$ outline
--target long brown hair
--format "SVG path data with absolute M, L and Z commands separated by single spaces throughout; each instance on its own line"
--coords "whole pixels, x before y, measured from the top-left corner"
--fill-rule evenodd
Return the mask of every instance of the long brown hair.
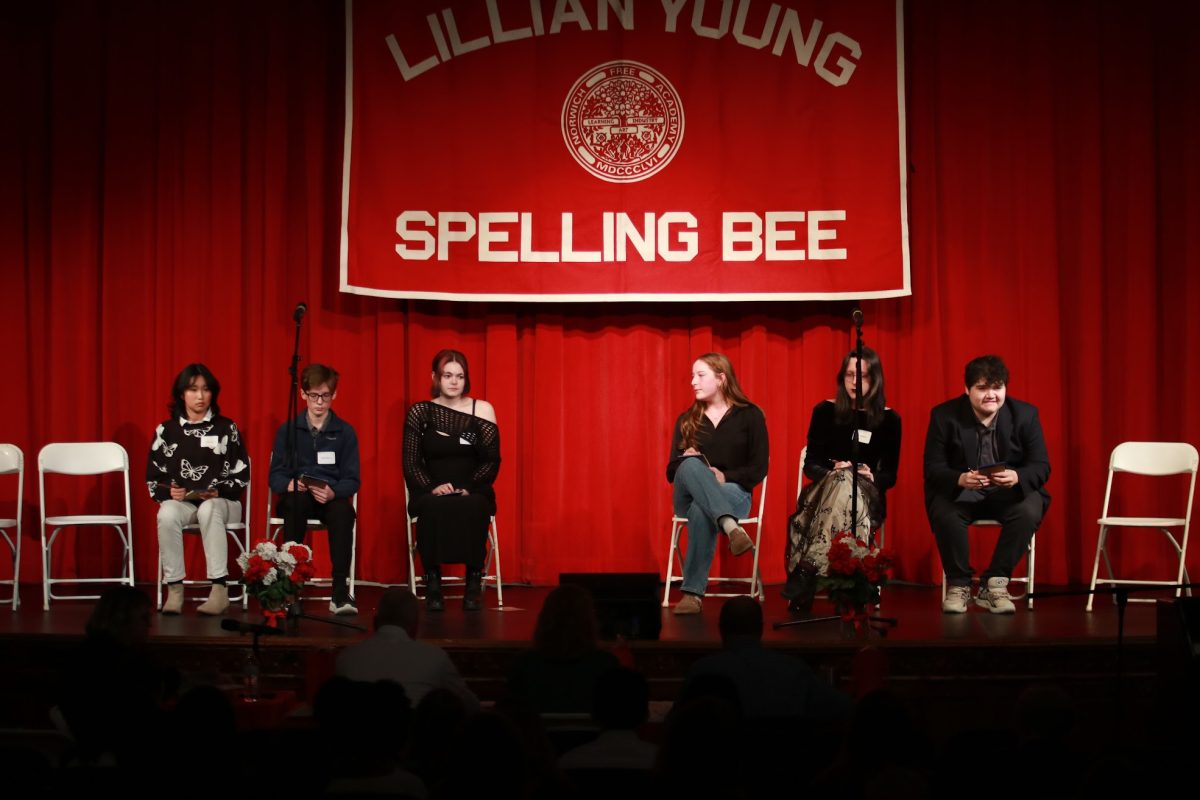
M 883 417 L 886 406 L 883 367 L 877 354 L 873 349 L 864 346 L 862 362 L 860 369 L 864 377 L 869 380 L 870 385 L 862 400 L 865 427 L 869 430 L 875 429 Z M 852 359 L 856 358 L 856 352 L 852 349 L 843 359 L 837 378 L 837 390 L 835 404 L 835 419 L 838 424 L 853 424 L 855 415 L 854 404 L 845 387 L 844 376 Z
M 749 405 L 750 401 L 743 392 L 738 382 L 732 364 L 724 354 L 710 352 L 700 356 L 694 361 L 702 361 L 716 374 L 724 378 L 720 386 L 723 397 L 730 406 L 742 406 Z M 686 414 L 681 425 L 681 432 L 684 448 L 697 447 L 696 438 L 705 411 L 705 403 L 698 399 Z

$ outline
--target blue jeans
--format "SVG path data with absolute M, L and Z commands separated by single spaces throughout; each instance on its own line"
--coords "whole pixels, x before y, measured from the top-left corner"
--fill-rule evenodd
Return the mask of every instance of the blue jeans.
M 735 482 L 719 483 L 708 467 L 697 457 L 684 460 L 677 469 L 674 480 L 673 506 L 675 515 L 687 518 L 687 546 L 684 559 L 682 589 L 686 592 L 701 596 L 705 594 L 710 566 L 715 553 L 717 537 L 720 531 L 717 521 L 722 515 L 739 519 L 748 515 L 751 505 L 751 494 Z

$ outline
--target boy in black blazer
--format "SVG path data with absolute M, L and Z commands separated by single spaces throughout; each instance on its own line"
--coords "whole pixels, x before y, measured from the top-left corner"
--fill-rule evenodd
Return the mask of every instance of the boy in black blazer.
M 943 604 L 944 613 L 965 613 L 969 604 L 972 569 L 969 562 L 968 524 L 979 519 L 996 519 L 1003 528 L 988 568 L 980 575 L 981 588 L 974 602 L 994 613 L 1012 614 L 1016 609 L 1006 588 L 1012 571 L 1023 556 L 1046 511 L 1050 498 L 1044 487 L 1051 470 L 1036 406 L 1007 397 L 1008 370 L 999 356 L 989 355 L 975 358 L 965 366 L 965 394 L 936 406 L 931 412 L 924 453 L 924 482 L 927 514 L 936 539 L 947 580 L 947 597 Z

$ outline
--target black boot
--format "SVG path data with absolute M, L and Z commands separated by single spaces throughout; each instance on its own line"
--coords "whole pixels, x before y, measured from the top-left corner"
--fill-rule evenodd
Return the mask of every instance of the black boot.
M 464 595 L 463 600 L 463 606 L 465 611 L 477 611 L 481 609 L 482 575 L 482 571 L 478 570 L 468 569 L 466 574 Z
M 799 615 L 808 615 L 811 611 L 816 591 L 817 576 L 815 568 L 807 562 L 802 562 L 789 574 L 787 583 L 782 593 L 783 597 L 789 600 L 788 608 L 791 613 Z
M 441 580 L 440 569 L 432 569 L 425 575 L 426 593 L 425 597 L 426 603 L 426 608 L 428 612 L 441 612 L 445 609 Z

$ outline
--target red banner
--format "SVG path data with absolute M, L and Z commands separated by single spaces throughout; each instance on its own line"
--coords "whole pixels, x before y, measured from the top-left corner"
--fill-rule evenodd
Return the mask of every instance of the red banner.
M 786 300 L 888 297 L 910 294 L 906 209 L 901 0 L 434 0 L 348 0 L 341 288 L 345 292 L 405 298 L 548 301 L 639 300 Z

